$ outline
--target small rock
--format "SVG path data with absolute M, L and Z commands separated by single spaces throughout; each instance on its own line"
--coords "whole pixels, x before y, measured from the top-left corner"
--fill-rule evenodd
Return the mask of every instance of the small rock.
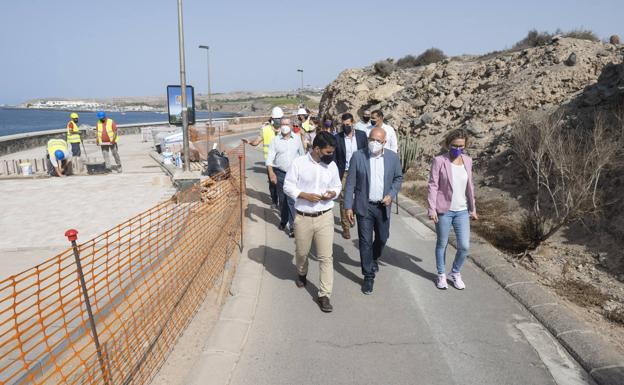
M 454 99 L 450 104 L 451 107 L 457 109 L 461 108 L 463 106 L 464 102 L 460 99 Z
M 617 35 L 611 35 L 609 39 L 610 44 L 618 45 L 621 44 L 621 41 L 619 36 Z
M 576 65 L 577 61 L 577 56 L 574 52 L 569 55 L 565 62 L 565 65 L 569 66 L 573 66 Z

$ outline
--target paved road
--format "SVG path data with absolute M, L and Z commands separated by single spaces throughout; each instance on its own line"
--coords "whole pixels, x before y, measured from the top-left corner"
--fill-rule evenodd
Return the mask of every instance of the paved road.
M 504 290 L 470 262 L 466 264 L 463 275 L 468 288 L 462 292 L 454 289 L 439 292 L 434 285 L 434 252 L 435 234 L 404 212 L 392 217 L 391 236 L 383 256 L 373 295 L 365 296 L 360 292 L 361 278 L 357 240 L 342 240 L 337 217 L 334 251 L 335 280 L 332 300 L 334 313 L 323 314 L 315 303 L 318 281 L 318 264 L 311 262 L 307 289 L 297 289 L 294 282 L 295 268 L 293 263 L 294 241 L 277 229 L 278 214 L 267 207 L 269 201 L 261 152 L 250 150 L 248 154 L 248 183 L 250 220 L 248 230 L 255 246 L 249 250 L 248 257 L 264 266 L 256 312 L 240 357 L 230 379 L 231 384 L 491 384 L 586 384 L 586 375 L 529 313 Z M 449 266 L 454 250 L 449 250 Z

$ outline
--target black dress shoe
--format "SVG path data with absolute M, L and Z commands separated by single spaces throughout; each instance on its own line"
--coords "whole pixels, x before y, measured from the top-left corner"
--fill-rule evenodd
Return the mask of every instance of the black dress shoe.
M 296 286 L 300 288 L 304 287 L 307 283 L 307 279 L 305 275 L 298 275 L 298 277 L 296 281 Z
M 286 224 L 282 224 L 280 223 L 278 227 L 279 230 L 284 230 L 286 228 Z
M 365 279 L 363 284 L 362 287 L 362 291 L 365 295 L 369 295 L 372 294 L 373 290 L 374 280 L 372 279 Z
M 318 303 L 322 311 L 327 313 L 333 311 L 333 307 L 330 303 L 330 301 L 328 297 L 327 296 L 323 296 L 318 298 Z
M 288 235 L 290 238 L 294 238 L 295 236 L 294 230 L 290 229 L 289 231 L 288 229 Z

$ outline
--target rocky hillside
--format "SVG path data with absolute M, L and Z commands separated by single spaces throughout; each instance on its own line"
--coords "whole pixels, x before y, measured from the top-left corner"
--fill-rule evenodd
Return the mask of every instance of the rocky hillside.
M 375 72 L 374 66 L 344 71 L 327 87 L 320 104 L 320 114 L 328 113 L 335 117 L 345 112 L 360 112 L 366 109 L 382 108 L 390 124 L 402 132 L 417 136 L 426 161 L 440 149 L 439 144 L 447 131 L 459 127 L 467 128 L 474 136 L 472 155 L 479 156 L 497 150 L 493 144 L 507 131 L 523 111 L 554 107 L 573 101 L 578 102 L 579 96 L 586 87 L 596 83 L 603 70 L 609 63 L 621 63 L 624 46 L 571 38 L 556 38 L 545 46 L 478 56 L 455 57 L 425 66 L 409 68 L 398 68 L 385 77 Z M 582 98 L 581 105 L 595 105 L 621 91 L 612 86 L 596 87 Z M 612 68 L 610 77 L 623 76 L 622 72 Z

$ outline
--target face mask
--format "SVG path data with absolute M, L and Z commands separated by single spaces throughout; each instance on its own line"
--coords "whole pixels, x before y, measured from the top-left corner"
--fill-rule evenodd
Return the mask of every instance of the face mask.
M 375 156 L 380 154 L 383 149 L 383 144 L 380 143 L 376 141 L 370 141 L 368 144 L 369 152 Z
M 332 154 L 328 155 L 321 155 L 320 159 L 324 164 L 328 165 L 333 161 L 334 157 L 334 155 Z
M 370 123 L 372 126 L 376 126 L 376 120 L 371 119 L 370 122 Z
M 349 135 L 352 131 L 352 126 L 348 125 L 343 125 L 343 132 L 347 135 Z
M 370 121 L 370 117 L 363 117 L 362 120 L 364 123 L 368 123 Z
M 300 130 L 300 127 L 298 126 L 296 126 L 293 128 L 293 132 L 297 134 L 299 134 Z
M 324 124 L 324 126 L 328 128 L 332 127 L 332 122 L 330 121 L 325 121 Z
M 455 148 L 451 147 L 450 150 L 450 154 L 452 158 L 456 158 L 463 154 L 463 149 L 461 148 Z
M 280 130 L 283 136 L 288 135 L 291 131 L 291 130 L 290 126 L 284 125 L 283 127 L 282 125 Z

